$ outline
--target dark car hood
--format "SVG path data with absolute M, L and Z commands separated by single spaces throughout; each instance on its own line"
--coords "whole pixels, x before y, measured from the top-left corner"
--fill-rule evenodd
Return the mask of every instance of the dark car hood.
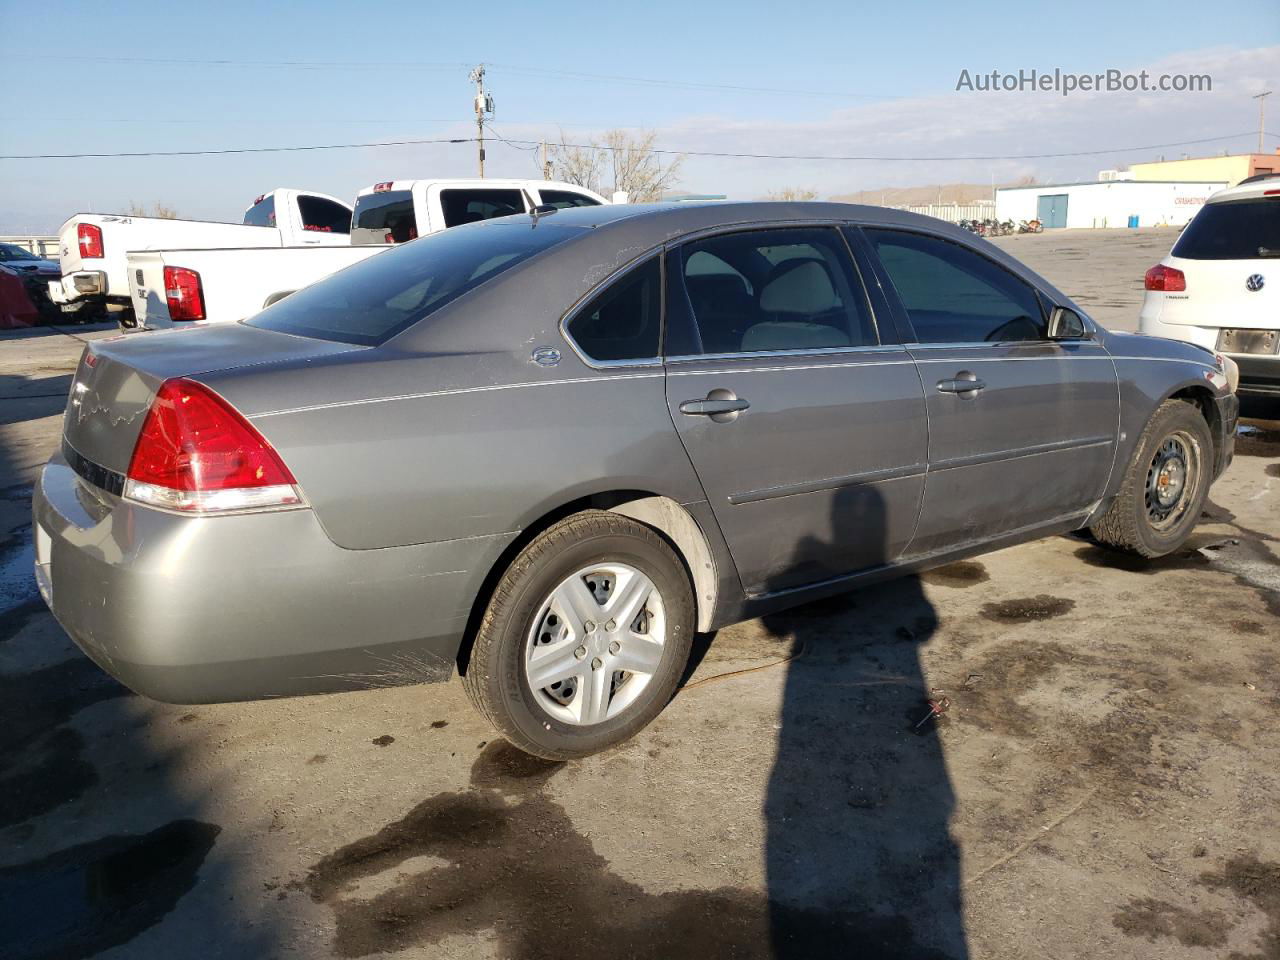
M 33 273 L 51 273 L 60 274 L 60 268 L 58 264 L 52 261 L 41 259 L 36 260 L 9 260 L 0 262 L 0 265 L 20 274 Z

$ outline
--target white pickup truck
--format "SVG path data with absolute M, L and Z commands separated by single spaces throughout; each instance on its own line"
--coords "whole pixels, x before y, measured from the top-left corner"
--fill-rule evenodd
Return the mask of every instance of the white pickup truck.
M 534 207 L 592 206 L 607 202 L 596 193 L 571 184 L 532 180 L 461 179 L 453 180 L 406 180 L 381 182 L 358 192 L 352 221 L 351 246 L 318 250 L 286 245 L 277 249 L 164 249 L 128 254 L 128 284 L 133 306 L 132 324 L 121 323 L 125 331 L 167 328 L 193 321 L 233 322 L 255 314 L 269 304 L 340 269 L 399 243 L 461 224 L 526 212 Z
M 253 248 L 292 246 L 349 246 L 351 208 L 336 198 L 310 191 L 280 188 L 258 197 L 245 213 L 242 223 L 232 223 L 102 214 L 75 214 L 59 229 L 59 256 L 62 278 L 49 284 L 50 298 L 67 313 L 96 312 L 104 307 L 119 313 L 121 325 L 128 327 L 132 319 L 127 260 L 129 252 L 172 248 L 203 249 L 218 247 Z

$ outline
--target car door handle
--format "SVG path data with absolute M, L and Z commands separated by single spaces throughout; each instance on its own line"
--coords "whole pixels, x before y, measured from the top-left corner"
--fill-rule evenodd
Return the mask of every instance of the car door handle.
M 706 398 L 683 401 L 678 408 L 682 414 L 693 416 L 706 416 L 716 422 L 730 422 L 736 419 L 739 414 L 749 408 L 750 404 L 747 400 L 738 397 L 730 390 L 719 388 L 711 390 Z
M 937 384 L 937 388 L 940 392 L 964 395 L 974 395 L 985 388 L 985 382 L 971 375 L 967 376 L 961 375 L 956 378 L 940 380 Z
M 700 415 L 713 416 L 719 414 L 735 413 L 743 411 L 749 408 L 749 402 L 743 399 L 702 399 L 685 401 L 679 405 L 680 412 L 687 415 Z

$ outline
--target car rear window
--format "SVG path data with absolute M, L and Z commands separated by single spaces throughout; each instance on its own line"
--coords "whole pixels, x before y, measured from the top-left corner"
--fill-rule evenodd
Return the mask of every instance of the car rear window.
M 352 212 L 342 204 L 322 197 L 304 195 L 298 197 L 298 205 L 303 224 L 303 229 L 309 231 L 349 234 L 351 226 Z
M 1174 246 L 1172 253 L 1176 257 L 1199 260 L 1226 260 L 1249 259 L 1280 255 L 1280 196 L 1208 203 L 1190 222 Z
M 276 227 L 275 201 L 273 195 L 268 195 L 256 202 L 245 214 L 243 220 L 243 224 L 269 227 Z
M 416 223 L 412 193 L 407 190 L 367 194 L 358 198 L 352 215 L 351 244 L 358 245 L 393 243 L 402 243 L 417 237 Z
M 566 209 L 576 207 L 595 206 L 600 205 L 599 201 L 585 195 L 570 191 L 539 189 L 539 193 L 541 205 L 554 207 L 558 209 Z
M 379 345 L 464 294 L 527 259 L 579 233 L 576 228 L 521 224 L 450 229 L 375 255 L 295 293 L 245 321 L 248 325 L 290 334 L 361 345 Z
M 525 208 L 522 192 L 517 189 L 474 188 L 470 189 L 444 189 L 439 193 L 446 227 L 452 227 L 469 223 L 523 213 Z

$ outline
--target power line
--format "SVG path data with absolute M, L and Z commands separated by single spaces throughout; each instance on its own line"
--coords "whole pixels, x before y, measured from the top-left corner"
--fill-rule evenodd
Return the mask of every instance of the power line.
M 958 162 L 1069 158 L 1151 150 L 1207 143 L 1253 136 L 1253 130 L 1243 133 L 1165 143 L 1052 153 L 998 155 L 916 156 L 852 155 L 802 155 L 653 148 L 655 154 L 718 158 L 848 162 Z M 146 151 L 107 153 L 0 155 L 1 160 L 169 157 L 313 151 L 427 144 L 464 144 L 476 142 L 476 137 L 458 138 L 411 139 L 357 143 L 271 147 L 256 147 L 204 150 Z M 563 143 L 557 145 L 570 148 L 611 152 L 622 149 L 598 144 Z M 519 150 L 540 145 L 541 141 L 497 137 L 500 141 Z M 1268 138 L 1280 135 L 1268 133 Z
M 875 101 L 905 99 L 900 96 L 885 96 L 865 93 L 729 84 L 704 81 L 594 73 L 486 61 L 486 65 L 514 73 L 556 80 L 593 81 L 684 89 L 841 99 L 855 99 Z M 185 58 L 119 57 L 86 55 L 77 57 L 78 62 L 109 64 L 150 66 L 282 68 L 286 69 L 425 70 L 468 69 L 473 65 L 461 62 L 415 61 L 347 61 L 264 60 L 229 58 L 205 59 Z M 51 59 L 45 57 L 20 55 L 13 59 Z
M 1018 160 L 1068 158 L 1150 150 L 1206 143 L 1252 136 L 1252 131 L 1242 133 L 1175 142 L 1079 151 L 1033 154 L 942 156 L 800 155 L 686 150 L 653 148 L 650 151 L 657 154 L 720 158 L 820 161 L 876 161 L 897 162 Z M 559 146 L 578 149 L 612 152 L 631 148 L 592 144 L 563 143 Z M 522 140 L 503 140 L 513 146 L 536 144 L 540 141 Z
M 146 151 L 107 153 L 47 154 L 17 155 L 0 155 L 0 160 L 114 158 L 168 157 L 311 151 L 425 144 L 461 144 L 474 142 L 475 138 L 439 138 L 435 139 L 413 139 L 339 144 L 237 148 L 205 150 L 159 151 Z
M 222 58 L 214 59 L 127 57 L 116 57 L 85 54 L 76 54 L 76 62 L 108 64 L 133 64 L 147 66 L 195 66 L 284 68 L 289 69 L 373 69 L 406 68 L 437 70 L 465 69 L 469 65 L 461 62 L 396 61 L 348 61 L 266 60 Z M 65 58 L 61 57 L 55 58 L 33 55 L 15 55 L 11 59 L 34 60 L 55 60 L 62 62 Z
M 778 88 L 656 78 L 652 78 L 560 70 L 490 62 L 490 66 L 517 73 L 546 77 L 552 79 L 591 80 L 603 80 L 612 82 L 687 89 L 717 90 L 722 91 L 822 97 L 846 99 L 885 100 L 903 98 L 833 91 L 823 91 L 786 88 Z

